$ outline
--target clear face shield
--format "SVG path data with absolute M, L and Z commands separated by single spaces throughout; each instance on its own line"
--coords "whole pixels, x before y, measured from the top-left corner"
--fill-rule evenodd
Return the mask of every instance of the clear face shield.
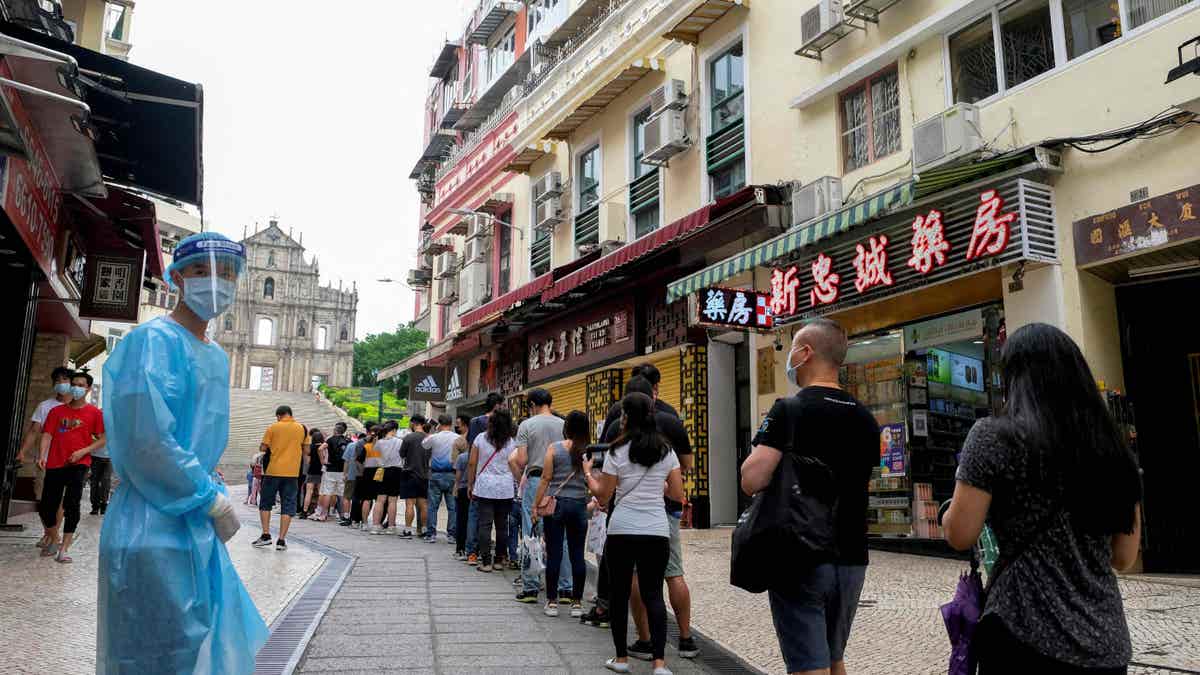
M 172 285 L 177 284 L 173 276 L 177 273 L 182 284 L 183 300 L 191 310 L 204 320 L 209 320 L 228 310 L 236 300 L 237 282 L 244 266 L 244 249 L 241 244 L 222 238 L 185 241 L 176 251 L 176 258 L 168 270 Z

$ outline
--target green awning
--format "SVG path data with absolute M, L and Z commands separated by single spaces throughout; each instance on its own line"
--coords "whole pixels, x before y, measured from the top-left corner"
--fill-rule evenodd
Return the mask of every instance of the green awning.
M 840 233 L 891 210 L 905 207 L 914 201 L 914 181 L 910 180 L 899 185 L 882 191 L 830 214 L 788 231 L 741 253 L 669 284 L 667 288 L 667 302 L 671 303 L 698 290 L 787 255 L 794 251 Z

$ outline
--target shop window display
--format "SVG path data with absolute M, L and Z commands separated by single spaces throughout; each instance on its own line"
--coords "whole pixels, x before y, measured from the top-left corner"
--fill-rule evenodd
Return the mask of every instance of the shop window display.
M 989 308 L 944 318 L 947 324 L 975 325 L 978 330 L 948 332 L 946 340 L 929 340 L 911 326 L 852 338 L 840 379 L 843 387 L 871 410 L 881 428 L 879 467 L 874 470 L 869 487 L 868 531 L 871 535 L 939 539 L 943 536 L 936 520 L 938 504 L 952 495 L 958 455 L 974 420 L 992 414 L 1001 401 L 997 365 L 1003 321 L 1000 308 Z

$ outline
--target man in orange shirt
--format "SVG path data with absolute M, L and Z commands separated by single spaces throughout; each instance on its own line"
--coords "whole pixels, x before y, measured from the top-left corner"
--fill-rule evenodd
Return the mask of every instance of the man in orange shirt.
M 277 495 L 281 505 L 279 536 L 275 542 L 276 550 L 287 551 L 286 536 L 292 518 L 296 512 L 302 449 L 307 433 L 305 427 L 292 418 L 292 410 L 287 406 L 279 406 L 276 411 L 277 422 L 269 426 L 264 435 L 261 445 L 262 452 L 269 452 L 269 461 L 264 469 L 260 491 L 260 517 L 262 528 L 262 535 L 251 544 L 256 547 L 269 547 L 272 542 L 270 531 L 270 517 Z

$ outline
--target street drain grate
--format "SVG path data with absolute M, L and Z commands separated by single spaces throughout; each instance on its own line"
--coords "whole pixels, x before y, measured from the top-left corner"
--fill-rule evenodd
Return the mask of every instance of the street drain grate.
M 298 664 L 310 640 L 333 598 L 353 565 L 354 557 L 333 548 L 313 541 L 300 538 L 288 538 L 292 542 L 301 544 L 324 555 L 327 559 L 320 570 L 275 620 L 271 626 L 268 640 L 258 654 L 256 660 L 255 675 L 290 675 Z

